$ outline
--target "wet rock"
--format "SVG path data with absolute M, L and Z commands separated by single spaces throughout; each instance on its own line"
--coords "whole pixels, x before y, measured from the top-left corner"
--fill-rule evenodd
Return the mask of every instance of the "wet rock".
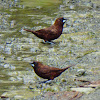
M 77 75 L 75 76 L 81 77 L 79 76 L 84 76 L 86 72 L 86 70 L 84 69 L 81 69 L 77 70 Z
M 81 92 L 88 94 L 95 91 L 95 89 L 91 88 L 78 87 L 76 88 L 71 88 L 72 91 L 76 91 Z
M 70 91 L 64 91 L 60 92 L 48 92 L 44 94 L 44 96 L 47 100 L 48 97 L 48 100 L 73 100 L 80 98 L 83 94 L 82 93 L 73 91 L 74 92 Z M 51 99 L 49 99 L 49 98 L 50 98 Z

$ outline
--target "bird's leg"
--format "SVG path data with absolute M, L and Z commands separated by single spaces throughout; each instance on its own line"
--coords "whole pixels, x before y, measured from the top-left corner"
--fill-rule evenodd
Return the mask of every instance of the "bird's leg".
M 41 43 L 46 44 L 46 43 L 49 44 L 56 44 L 54 42 L 45 40 Z
M 48 80 L 46 81 L 45 82 L 45 83 L 49 83 L 53 80 Z
M 54 42 L 50 41 L 43 40 L 46 42 L 44 43 L 55 44 Z
M 48 80 L 44 81 L 38 83 L 40 84 L 43 83 L 49 83 L 53 80 Z
M 44 43 L 55 44 L 53 43 L 55 42 L 47 41 Z
M 40 81 L 39 84 L 44 83 L 48 80 L 44 81 Z

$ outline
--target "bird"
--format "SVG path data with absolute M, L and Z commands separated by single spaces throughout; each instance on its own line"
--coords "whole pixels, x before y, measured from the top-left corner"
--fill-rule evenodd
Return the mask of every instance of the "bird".
M 49 27 L 42 29 L 34 31 L 35 30 L 23 29 L 26 31 L 31 32 L 39 38 L 44 40 L 46 42 L 51 42 L 51 40 L 55 40 L 55 39 L 59 38 L 62 33 L 63 29 L 63 26 L 67 19 L 63 18 L 65 17 L 59 17 L 61 18 L 57 18 L 54 23 L 54 24 Z
M 65 68 L 60 69 L 62 68 L 57 68 L 46 65 L 42 64 L 42 62 L 36 61 L 32 61 L 34 62 L 30 63 L 33 68 L 35 73 L 40 77 L 44 79 L 48 79 L 48 80 L 44 82 L 44 83 L 50 80 L 54 80 L 54 78 L 55 78 L 62 74 L 62 72 L 63 72 L 69 68 L 73 66 L 74 65 L 69 66 Z

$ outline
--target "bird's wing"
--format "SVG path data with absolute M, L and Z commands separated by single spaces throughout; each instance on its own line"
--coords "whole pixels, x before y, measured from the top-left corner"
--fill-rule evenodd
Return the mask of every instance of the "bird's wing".
M 61 69 L 52 67 L 45 66 L 44 68 L 43 66 L 43 70 L 42 73 L 47 74 L 48 73 L 61 71 Z
M 38 30 L 39 31 L 35 31 L 41 34 L 50 34 L 55 35 L 56 33 L 56 29 L 52 26 L 47 28 L 46 28 Z

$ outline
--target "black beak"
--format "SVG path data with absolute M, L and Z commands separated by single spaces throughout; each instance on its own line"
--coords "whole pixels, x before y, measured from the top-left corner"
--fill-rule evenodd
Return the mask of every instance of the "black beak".
M 65 18 L 63 18 L 63 24 L 68 20 Z
M 36 66 L 32 63 L 28 63 L 33 67 Z
M 33 64 L 33 62 L 31 62 L 28 64 Z
M 30 64 L 32 67 L 33 63 L 34 62 L 32 62 L 28 64 Z
M 65 17 L 63 20 L 67 20 Z

